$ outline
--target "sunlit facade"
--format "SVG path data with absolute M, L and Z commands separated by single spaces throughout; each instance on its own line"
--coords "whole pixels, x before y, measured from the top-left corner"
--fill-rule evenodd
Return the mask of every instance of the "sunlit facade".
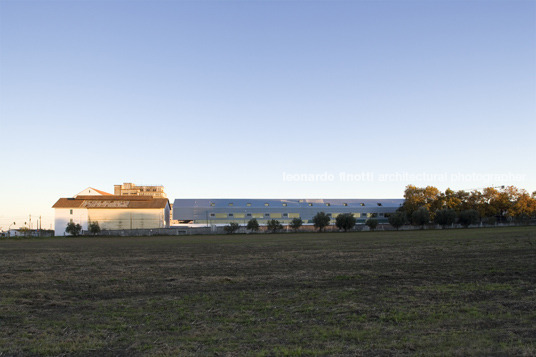
M 100 196 L 96 195 L 78 195 L 73 198 L 61 198 L 54 204 L 55 214 L 55 235 L 60 236 L 65 235 L 65 228 L 69 222 L 81 225 L 83 231 L 88 230 L 89 223 L 93 222 L 97 222 L 102 230 L 170 228 L 170 205 L 167 198 L 156 198 L 144 196 L 127 197 L 127 196 L 104 195 Z

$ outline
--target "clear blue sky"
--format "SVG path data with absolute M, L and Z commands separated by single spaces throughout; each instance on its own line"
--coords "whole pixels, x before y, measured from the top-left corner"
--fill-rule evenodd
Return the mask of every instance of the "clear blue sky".
M 52 204 L 60 197 L 69 197 L 89 186 L 111 192 L 115 183 L 164 184 L 170 199 L 200 197 L 399 198 L 407 184 L 465 189 L 505 184 L 536 191 L 536 1 L 197 1 L 48 1 L 0 0 L 0 129 L 1 145 L 0 228 L 15 220 L 18 226 L 31 214 L 44 216 L 47 228 L 53 220 Z M 314 180 L 304 179 L 304 175 L 323 175 Z M 354 181 L 340 177 L 350 174 Z M 361 172 L 368 174 L 360 183 Z

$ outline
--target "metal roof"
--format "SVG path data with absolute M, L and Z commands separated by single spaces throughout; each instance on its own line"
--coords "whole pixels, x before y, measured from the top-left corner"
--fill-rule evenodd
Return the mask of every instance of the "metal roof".
M 233 199 L 175 199 L 173 208 L 186 207 L 226 208 L 230 207 L 241 208 L 239 207 L 250 208 L 281 207 L 294 207 L 298 208 L 317 207 L 400 207 L 403 203 L 405 199 Z

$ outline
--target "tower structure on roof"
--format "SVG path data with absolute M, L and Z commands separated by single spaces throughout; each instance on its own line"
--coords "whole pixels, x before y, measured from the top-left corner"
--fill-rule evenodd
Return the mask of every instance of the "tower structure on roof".
M 114 195 L 123 196 L 150 196 L 154 198 L 168 198 L 164 191 L 164 186 L 160 185 L 138 185 L 131 183 L 124 183 L 120 185 L 114 185 Z

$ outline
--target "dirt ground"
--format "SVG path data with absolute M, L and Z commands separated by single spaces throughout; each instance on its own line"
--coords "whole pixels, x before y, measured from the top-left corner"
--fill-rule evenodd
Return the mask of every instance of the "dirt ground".
M 536 227 L 388 232 L 269 234 L 218 236 L 116 238 L 61 238 L 0 240 L 0 356 L 27 355 L 182 355 L 414 355 L 536 355 Z

